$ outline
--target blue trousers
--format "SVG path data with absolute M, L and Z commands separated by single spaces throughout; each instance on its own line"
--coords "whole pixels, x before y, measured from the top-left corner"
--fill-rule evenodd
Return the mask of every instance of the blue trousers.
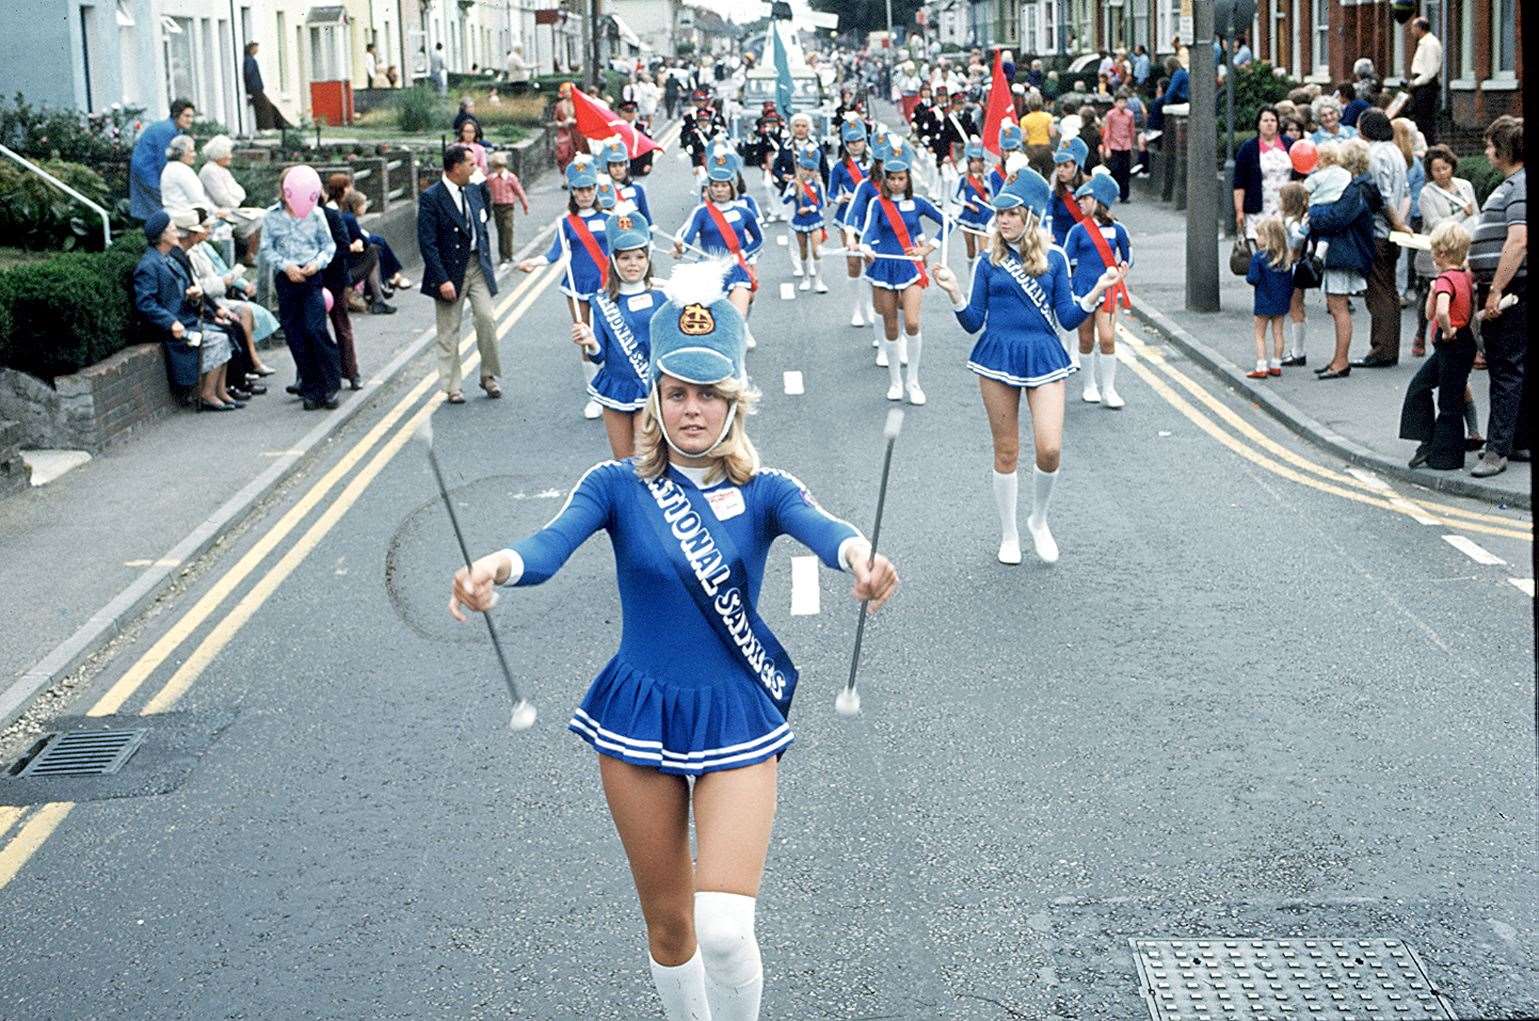
M 328 331 L 321 277 L 318 273 L 299 284 L 293 283 L 280 270 L 274 277 L 279 306 L 279 316 L 287 343 L 295 362 L 301 395 L 306 400 L 320 402 L 334 394 L 340 389 L 340 353 L 336 343 Z
M 376 234 L 366 234 L 366 240 L 371 244 L 378 245 L 380 252 L 380 267 L 381 279 L 387 282 L 402 271 L 402 265 L 387 240 Z

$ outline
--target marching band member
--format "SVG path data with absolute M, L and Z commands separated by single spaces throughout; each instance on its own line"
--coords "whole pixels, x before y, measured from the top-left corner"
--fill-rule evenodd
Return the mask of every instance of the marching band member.
M 737 184 L 740 174 L 740 159 L 731 150 L 719 149 L 712 155 L 707 168 L 708 187 L 706 200 L 698 205 L 676 236 L 673 253 L 676 258 L 682 256 L 688 243 L 713 254 L 727 253 L 734 262 L 723 284 L 731 302 L 745 322 L 752 296 L 758 285 L 757 276 L 749 261 L 749 254 L 763 244 L 763 235 L 757 218 L 749 208 L 738 202 Z M 749 337 L 748 348 L 756 346 Z
M 847 227 L 849 207 L 857 190 L 870 174 L 866 127 L 857 114 L 851 113 L 840 127 L 841 150 L 838 162 L 832 167 L 828 192 L 834 201 L 834 220 L 839 225 L 846 249 L 854 248 L 856 243 L 852 229 Z M 866 322 L 863 312 L 865 302 L 859 282 L 863 269 L 862 259 L 854 255 L 846 255 L 847 276 L 852 281 L 857 281 L 854 286 L 851 326 L 862 327 Z
M 804 291 L 815 288 L 817 293 L 827 293 L 828 289 L 821 275 L 820 243 L 826 239 L 825 214 L 828 205 L 827 193 L 818 177 L 819 153 L 815 145 L 807 145 L 798 153 L 796 176 L 783 201 L 795 211 L 789 222 L 797 244 L 792 253 L 793 267 L 802 278 L 799 289 Z M 805 266 L 805 275 L 800 272 Z
M 1078 202 L 1074 193 L 1086 182 L 1082 169 L 1088 154 L 1088 146 L 1082 139 L 1075 137 L 1063 141 L 1053 155 L 1054 168 L 1053 191 L 1051 203 L 1051 230 L 1054 244 L 1062 248 L 1069 231 L 1079 219 Z
M 613 181 L 616 194 L 618 211 L 634 210 L 640 212 L 643 218 L 650 223 L 651 216 L 645 190 L 641 184 L 632 182 L 630 177 L 631 159 L 624 143 L 618 135 L 606 142 L 603 156 L 609 176 Z
M 974 138 L 965 148 L 966 173 L 960 178 L 954 198 L 960 207 L 957 224 L 965 239 L 969 270 L 972 269 L 985 245 L 993 215 L 992 202 L 1004 182 L 1001 176 L 999 185 L 992 188 L 984 176 L 985 151 L 981 142 Z
M 848 249 L 858 249 L 860 235 L 870 203 L 878 194 L 883 173 L 883 161 L 888 154 L 889 136 L 885 127 L 878 123 L 873 132 L 870 148 L 871 156 L 867 179 L 857 187 L 847 207 L 843 224 Z M 875 301 L 876 287 L 867 279 L 866 313 L 872 328 L 872 346 L 876 351 L 876 364 L 880 367 L 888 367 L 887 353 L 881 342 L 885 331 L 882 321 L 876 312 Z M 860 257 L 858 268 L 864 280 L 866 261 Z
M 1130 243 L 1127 230 L 1113 218 L 1111 210 L 1118 197 L 1118 185 L 1108 174 L 1095 173 L 1074 192 L 1081 218 L 1068 233 L 1064 247 L 1072 272 L 1072 287 L 1077 296 L 1089 293 L 1106 269 L 1120 266 L 1125 270 L 1131 263 Z M 1078 346 L 1082 361 L 1089 360 L 1081 399 L 1116 411 L 1126 406 L 1116 388 L 1115 328 L 1119 305 L 1128 302 L 1126 288 L 1119 284 L 1087 320 L 1078 327 Z

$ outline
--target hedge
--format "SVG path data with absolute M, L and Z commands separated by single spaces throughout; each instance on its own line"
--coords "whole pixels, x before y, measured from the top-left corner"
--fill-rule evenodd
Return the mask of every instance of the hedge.
M 70 250 L 80 247 L 101 248 L 101 220 L 94 211 L 18 164 L 0 163 L 0 235 L 10 244 L 33 250 Z M 103 178 L 88 166 L 57 160 L 40 161 L 41 168 L 104 208 L 111 210 L 114 201 Z
M 22 265 L 0 273 L 0 364 L 46 379 L 72 373 L 105 358 L 136 341 L 132 291 L 132 273 L 146 246 L 141 234 L 129 234 L 102 253 L 66 253 L 41 262 Z

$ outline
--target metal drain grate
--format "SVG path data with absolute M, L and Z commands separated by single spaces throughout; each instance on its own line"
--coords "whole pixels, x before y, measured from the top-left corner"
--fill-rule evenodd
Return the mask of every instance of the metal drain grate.
M 106 775 L 116 773 L 138 749 L 148 731 L 143 729 L 52 734 L 47 737 L 41 750 L 31 757 L 18 774 L 22 778 L 37 778 Z
M 1153 1021 L 1217 1021 L 1224 1018 L 1251 1021 L 1431 1021 L 1456 1018 L 1444 997 L 1432 984 L 1415 952 L 1401 941 L 1381 939 L 1185 940 L 1132 940 L 1143 992 Z

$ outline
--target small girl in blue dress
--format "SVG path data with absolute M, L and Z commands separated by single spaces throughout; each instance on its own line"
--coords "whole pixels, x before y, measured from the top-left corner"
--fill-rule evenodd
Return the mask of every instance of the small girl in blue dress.
M 954 197 L 960 208 L 957 224 L 965 239 L 969 271 L 974 266 L 985 245 L 993 215 L 991 203 L 1003 183 L 1003 176 L 999 177 L 999 184 L 992 187 L 984 175 L 985 151 L 980 141 L 974 139 L 967 144 L 964 150 L 967 171 L 959 180 Z
M 649 224 L 653 222 L 645 190 L 640 184 L 632 181 L 630 177 L 631 161 L 624 142 L 616 135 L 605 144 L 604 157 L 608 173 L 614 184 L 617 200 L 617 211 L 624 212 L 629 208 L 639 212 Z
M 1078 296 L 1088 292 L 1107 268 L 1131 265 L 1130 241 L 1126 229 L 1116 221 L 1111 211 L 1119 195 L 1115 180 L 1106 174 L 1094 174 L 1074 193 L 1083 219 L 1068 231 L 1064 249 L 1073 273 L 1073 288 Z M 1116 389 L 1115 380 L 1117 364 L 1115 354 L 1117 312 L 1126 292 L 1119 286 L 1078 330 L 1079 353 L 1089 361 L 1081 399 L 1115 410 L 1125 407 L 1125 402 Z
M 857 191 L 871 174 L 866 127 L 859 115 L 852 112 L 846 115 L 846 119 L 840 129 L 841 147 L 838 160 L 831 168 L 828 191 L 833 205 L 833 218 L 842 230 L 845 248 L 854 248 L 856 241 L 846 226 L 849 207 Z M 847 277 L 851 282 L 853 298 L 851 326 L 862 327 L 867 322 L 864 312 L 868 302 L 864 287 L 859 282 L 863 269 L 862 259 L 855 255 L 847 255 L 846 260 Z
M 793 270 L 801 279 L 799 289 L 803 291 L 815 288 L 817 293 L 827 293 L 828 289 L 821 276 L 819 244 L 827 237 L 824 218 L 828 203 L 828 197 L 819 175 L 820 159 L 816 146 L 808 145 L 797 153 L 795 175 L 782 201 L 794 210 L 789 225 L 796 238 L 796 249 L 793 253 Z
M 884 161 L 888 154 L 888 136 L 885 128 L 879 124 L 874 130 L 870 148 L 871 158 L 867 178 L 857 186 L 847 206 L 842 220 L 847 250 L 858 252 L 861 232 L 870 203 L 878 195 L 884 171 Z M 885 332 L 882 321 L 875 311 L 875 296 L 877 289 L 865 276 L 866 261 L 858 255 L 853 257 L 856 264 L 856 271 L 866 283 L 865 310 L 867 319 L 872 327 L 872 347 L 876 349 L 876 364 L 882 368 L 888 365 L 886 349 L 880 344 Z M 852 316 L 852 325 L 861 325 Z
M 1257 250 L 1252 254 L 1246 280 L 1253 288 L 1253 314 L 1255 357 L 1255 368 L 1246 373 L 1247 378 L 1258 379 L 1282 376 L 1282 361 L 1284 353 L 1284 325 L 1290 312 L 1294 294 L 1293 277 L 1295 254 L 1281 217 L 1271 216 L 1260 220 L 1256 227 Z M 1274 354 L 1269 360 L 1266 349 L 1266 334 L 1270 328 L 1274 339 Z
M 740 158 L 729 150 L 719 147 L 707 160 L 707 199 L 696 208 L 677 234 L 673 251 L 676 258 L 684 254 L 686 244 L 691 244 L 713 255 L 729 255 L 733 263 L 724 281 L 729 300 L 746 322 L 753 294 L 759 284 L 749 258 L 764 242 L 758 218 L 751 209 L 740 201 L 736 182 L 740 179 Z M 749 337 L 749 350 L 755 346 Z

